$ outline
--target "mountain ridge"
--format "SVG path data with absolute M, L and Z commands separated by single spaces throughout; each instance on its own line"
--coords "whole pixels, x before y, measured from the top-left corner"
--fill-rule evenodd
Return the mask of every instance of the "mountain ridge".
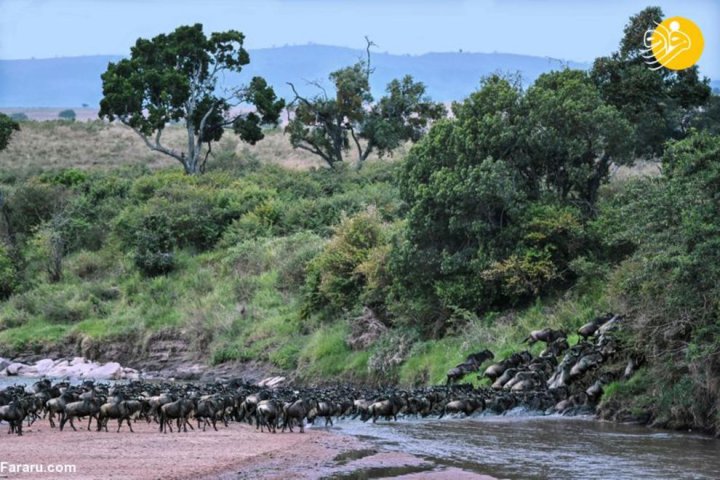
M 542 73 L 565 66 L 573 68 L 588 68 L 590 64 L 528 55 L 503 53 L 433 52 L 417 55 L 373 52 L 371 60 L 374 71 L 372 82 L 373 91 L 378 97 L 390 80 L 408 74 L 425 83 L 429 94 L 435 100 L 445 101 L 460 100 L 477 88 L 482 77 L 495 72 L 520 73 L 524 84 L 529 84 Z M 15 60 L 0 60 L 0 108 L 19 107 L 79 107 L 83 105 L 97 105 L 102 95 L 100 74 L 105 71 L 108 62 L 118 61 L 123 55 L 90 55 L 86 56 Z M 316 87 L 305 85 L 306 81 L 316 81 L 328 87 L 328 73 L 365 57 L 365 50 L 325 45 L 310 44 L 249 50 L 252 62 L 239 74 L 230 74 L 226 80 L 230 85 L 247 82 L 253 75 L 262 75 L 273 85 L 281 96 L 288 98 L 292 95 L 286 82 L 294 82 L 305 94 L 312 95 Z

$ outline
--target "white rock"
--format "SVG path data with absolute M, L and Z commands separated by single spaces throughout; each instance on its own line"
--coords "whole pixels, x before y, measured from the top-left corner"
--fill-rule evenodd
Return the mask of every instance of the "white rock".
M 51 359 L 45 359 L 38 361 L 35 365 L 38 374 L 41 375 L 46 375 L 49 370 L 55 365 L 55 362 Z
M 263 387 L 273 388 L 284 382 L 286 378 L 281 376 L 278 376 L 274 377 L 269 377 L 262 380 L 257 384 L 258 386 Z
M 94 378 L 99 379 L 118 379 L 122 378 L 123 372 L 122 366 L 116 362 L 110 362 L 108 363 L 97 367 L 89 371 L 85 376 Z
M 19 371 L 24 367 L 27 367 L 27 365 L 20 363 L 11 363 L 10 365 L 6 367 L 6 369 L 7 375 L 12 376 L 18 375 Z
M 86 363 L 86 359 L 82 357 L 74 357 L 72 361 L 71 360 L 70 365 L 77 365 Z
M 31 377 L 36 376 L 39 374 L 35 365 L 23 365 L 18 371 L 18 375 L 28 376 Z

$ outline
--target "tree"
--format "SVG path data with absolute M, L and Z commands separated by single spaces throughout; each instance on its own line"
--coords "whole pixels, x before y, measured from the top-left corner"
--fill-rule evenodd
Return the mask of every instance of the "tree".
M 0 112 L 0 151 L 4 150 L 8 146 L 11 135 L 16 131 L 20 131 L 20 127 L 18 123 L 6 115 Z
M 29 117 L 23 112 L 15 112 L 10 115 L 10 118 L 15 121 L 19 122 L 24 121 L 28 121 Z
M 244 35 L 234 30 L 213 33 L 208 37 L 203 33 L 202 24 L 178 27 L 173 33 L 159 35 L 149 40 L 140 38 L 132 49 L 130 58 L 109 64 L 107 71 L 102 75 L 103 91 L 99 116 L 112 121 L 117 119 L 137 133 L 151 150 L 170 156 L 181 163 L 188 174 L 203 173 L 214 143 L 220 139 L 226 127 L 231 127 L 243 140 L 253 144 L 264 137 L 261 127 L 267 124 L 276 125 L 285 101 L 276 98 L 274 91 L 262 77 L 253 77 L 249 85 L 221 90 L 218 82 L 226 73 L 239 72 L 249 63 L 249 55 L 243 47 Z M 162 144 L 162 134 L 168 122 L 183 122 L 187 133 L 187 150 L 179 151 Z M 232 109 L 241 105 L 253 105 L 257 111 L 248 113 L 235 113 Z
M 76 120 L 76 114 L 74 110 L 70 109 L 65 109 L 67 110 L 63 110 L 58 114 L 58 118 L 63 119 L 61 120 L 71 121 L 71 122 Z
M 14 132 L 20 130 L 20 127 L 18 123 L 3 113 L 0 113 L 0 151 L 4 150 L 8 145 L 11 137 Z M 0 213 L 2 217 L 7 225 L 8 235 L 10 241 L 13 242 L 12 228 L 9 223 L 9 214 L 7 206 L 6 206 L 4 193 L 0 189 Z
M 632 162 L 631 145 L 632 127 L 616 108 L 605 103 L 595 85 L 584 71 L 567 69 L 541 75 L 527 93 L 524 99 L 526 116 L 523 121 L 526 149 L 532 159 L 533 176 L 542 180 L 542 187 L 553 192 L 562 199 L 580 203 L 583 208 L 592 208 L 596 202 L 599 188 L 608 177 L 611 164 L 626 165 Z
M 619 51 L 607 57 L 596 58 L 590 74 L 607 103 L 617 108 L 635 127 L 633 142 L 636 155 L 648 157 L 661 156 L 666 141 L 671 138 L 679 139 L 687 135 L 690 123 L 709 99 L 711 91 L 708 78 L 700 78 L 697 66 L 677 72 L 662 68 L 652 72 L 644 62 L 643 51 L 646 32 L 662 21 L 664 15 L 660 7 L 649 7 L 631 17 L 625 28 Z
M 568 266 L 587 246 L 582 224 L 593 214 L 599 186 L 608 179 L 610 165 L 631 162 L 629 139 L 633 129 L 615 108 L 606 104 L 586 72 L 566 69 L 541 75 L 525 93 L 516 79 L 495 75 L 483 80 L 481 87 L 463 102 L 453 104 L 453 118 L 438 121 L 411 150 L 399 174 L 400 192 L 409 209 L 404 237 L 398 240 L 391 254 L 390 269 L 395 280 L 394 291 L 406 313 L 419 304 L 418 318 L 430 311 L 433 334 L 443 330 L 443 319 L 458 309 L 476 313 L 521 302 L 573 278 Z
M 362 60 L 353 65 L 333 72 L 329 77 L 335 88 L 335 97 L 330 97 L 320 84 L 314 83 L 321 90 L 320 94 L 310 98 L 301 96 L 294 85 L 289 83 L 295 96 L 292 104 L 293 116 L 286 128 L 293 147 L 310 152 L 322 158 L 331 169 L 343 164 L 345 154 L 354 146 L 355 151 L 355 165 L 359 170 L 370 154 L 375 151 L 381 156 L 389 154 L 406 141 L 417 142 L 431 122 L 445 116 L 445 107 L 441 104 L 432 102 L 425 94 L 425 87 L 421 82 L 416 82 L 409 76 L 391 81 L 386 88 L 386 95 L 374 104 L 370 88 L 370 78 L 372 71 L 370 60 L 370 48 L 373 44 L 368 40 L 366 60 Z

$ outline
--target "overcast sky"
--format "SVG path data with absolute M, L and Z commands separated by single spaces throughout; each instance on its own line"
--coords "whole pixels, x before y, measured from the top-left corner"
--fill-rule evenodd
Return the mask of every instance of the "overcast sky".
M 125 54 L 138 37 L 149 37 L 172 30 L 179 25 L 202 22 L 208 31 L 236 29 L 246 33 L 246 46 L 250 48 L 312 43 L 357 47 L 364 47 L 363 35 L 369 35 L 382 52 L 416 54 L 445 51 L 502 52 L 547 56 L 585 62 L 615 50 L 628 17 L 648 5 L 660 5 L 667 16 L 685 16 L 699 24 L 705 36 L 705 50 L 700 63 L 703 73 L 720 79 L 720 0 L 714 0 L 313 0 L 0 0 L 0 59 L 37 58 L 99 54 Z

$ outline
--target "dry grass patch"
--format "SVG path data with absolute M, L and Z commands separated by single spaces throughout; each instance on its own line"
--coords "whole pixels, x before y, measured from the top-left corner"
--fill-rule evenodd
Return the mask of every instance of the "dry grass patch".
M 89 122 L 31 121 L 22 123 L 20 132 L 14 135 L 7 149 L 0 153 L 0 170 L 11 171 L 32 171 L 73 167 L 78 168 L 112 168 L 131 165 L 145 165 L 153 169 L 180 165 L 175 160 L 150 150 L 134 132 L 121 124 L 110 124 L 98 120 Z M 293 169 L 325 168 L 325 164 L 321 159 L 305 151 L 293 149 L 287 136 L 280 129 L 267 132 L 266 138 L 253 146 L 242 142 L 229 131 L 213 149 L 214 155 L 226 157 L 228 153 L 233 153 L 239 158 L 246 159 L 251 158 L 262 163 L 274 164 Z M 184 127 L 169 125 L 163 135 L 163 145 L 182 150 L 186 141 Z M 403 158 L 410 145 L 399 148 L 392 158 Z M 370 155 L 368 162 L 378 161 L 377 155 Z

